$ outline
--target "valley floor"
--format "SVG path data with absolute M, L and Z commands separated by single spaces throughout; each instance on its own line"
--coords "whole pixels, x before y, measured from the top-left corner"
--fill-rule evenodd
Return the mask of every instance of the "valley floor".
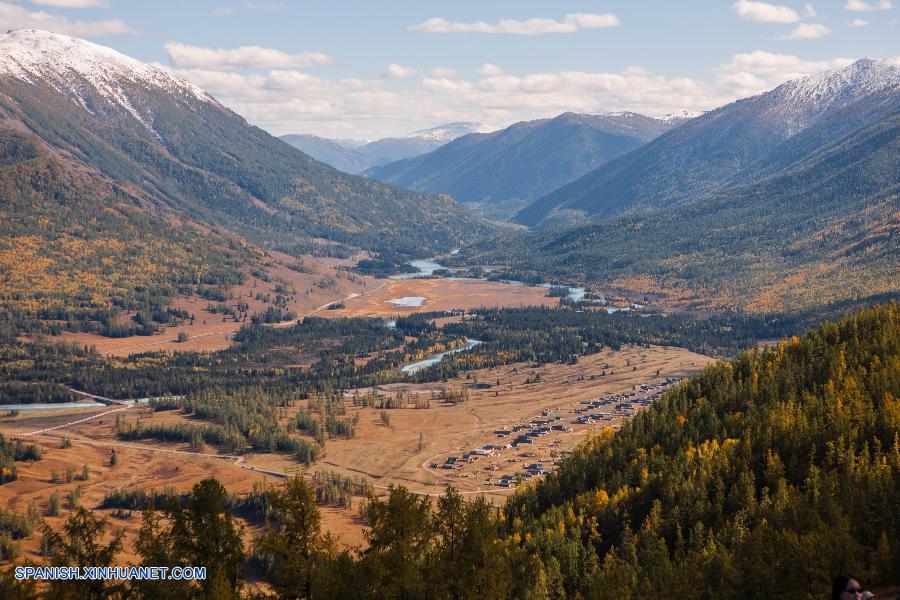
M 483 494 L 496 503 L 504 500 L 511 490 L 484 484 L 488 478 L 495 482 L 504 474 L 520 473 L 525 463 L 542 463 L 552 470 L 552 463 L 587 437 L 607 427 L 619 427 L 625 415 L 590 425 L 571 424 L 579 401 L 633 391 L 635 386 L 695 374 L 713 360 L 679 348 L 629 347 L 581 358 L 575 365 L 548 365 L 538 368 L 523 364 L 474 371 L 446 383 L 390 385 L 379 388 L 382 394 L 419 394 L 424 398 L 440 388 L 457 389 L 475 381 L 489 383 L 490 387 L 472 390 L 468 401 L 457 405 L 432 402 L 429 409 L 390 409 L 390 426 L 380 422 L 380 409 L 348 407 L 348 411 L 358 411 L 360 416 L 354 439 L 328 439 L 322 458 L 307 469 L 284 455 L 251 453 L 240 457 L 221 454 L 208 445 L 201 454 L 190 452 L 187 444 L 121 442 L 114 434 L 117 413 L 124 422 L 167 423 L 191 420 L 175 411 L 151 412 L 145 407 L 86 409 L 27 412 L 0 421 L 0 433 L 40 443 L 46 451 L 42 461 L 19 464 L 19 479 L 0 487 L 0 507 L 23 513 L 32 500 L 45 510 L 51 492 L 59 492 L 63 509 L 58 517 L 47 517 L 52 526 L 60 525 L 67 515 L 65 496 L 80 485 L 82 506 L 98 507 L 105 494 L 118 488 L 158 490 L 171 486 L 182 493 L 203 477 L 217 477 L 231 493 L 247 493 L 258 483 L 274 484 L 287 473 L 329 470 L 363 477 L 374 485 L 376 495 L 383 495 L 390 484 L 401 484 L 421 494 L 439 495 L 449 484 L 468 494 Z M 503 450 L 494 456 L 451 471 L 432 467 L 449 456 L 486 444 L 504 444 L 493 432 L 540 416 L 544 410 L 564 418 L 559 421 L 574 430 L 538 438 L 536 443 Z M 347 546 L 362 546 L 365 523 L 358 515 L 361 498 L 356 497 L 351 508 L 323 507 L 323 524 Z M 100 510 L 133 541 L 141 522 L 137 511 L 128 520 L 110 516 L 113 510 Z M 86 463 L 91 473 L 87 482 L 51 483 L 51 470 L 63 475 L 69 467 L 78 475 Z M 22 544 L 27 556 L 36 559 L 38 535 Z M 114 447 L 119 457 L 117 466 L 109 466 L 109 458 Z M 69 426 L 65 424 L 91 416 L 95 418 Z M 69 438 L 71 447 L 61 448 L 63 436 Z M 290 419 L 298 409 L 289 408 L 284 419 Z M 539 383 L 525 383 L 540 374 Z M 606 377 L 596 377 L 605 369 Z
M 24 513 L 32 500 L 44 513 L 51 493 L 58 492 L 62 508 L 60 515 L 46 518 L 51 527 L 59 527 L 68 515 L 67 494 L 80 487 L 82 506 L 99 507 L 105 495 L 119 488 L 188 491 L 200 478 L 216 477 L 233 494 L 247 494 L 257 485 L 274 485 L 287 474 L 332 471 L 370 481 L 377 496 L 385 496 L 390 485 L 401 484 L 420 494 L 436 497 L 451 485 L 467 495 L 480 494 L 499 505 L 514 489 L 499 486 L 502 477 L 522 474 L 525 464 L 539 464 L 547 469 L 590 436 L 621 425 L 634 412 L 612 411 L 607 419 L 587 424 L 573 423 L 583 400 L 633 392 L 641 384 L 651 385 L 696 374 L 714 359 L 679 348 L 652 346 L 629 346 L 578 358 L 577 364 L 548 364 L 538 367 L 523 363 L 471 371 L 443 383 L 395 384 L 347 392 L 347 413 L 360 415 L 353 438 L 329 438 L 317 463 L 305 468 L 285 454 L 250 453 L 240 456 L 226 455 L 209 446 L 195 453 L 185 444 L 153 442 L 124 442 L 116 437 L 116 424 L 197 422 L 177 411 L 153 412 L 144 406 L 26 411 L 0 420 L 0 434 L 42 444 L 45 458 L 35 463 L 19 463 L 19 479 L 0 487 L 0 507 Z M 249 303 L 249 313 L 265 311 L 267 304 L 256 295 L 274 294 L 277 281 L 298 291 L 288 307 L 299 319 L 312 314 L 329 317 L 375 316 L 388 319 L 413 312 L 467 310 L 485 307 L 558 306 L 559 298 L 548 296 L 546 288 L 470 280 L 436 279 L 378 279 L 353 275 L 335 268 L 352 260 L 307 259 L 307 273 L 286 267 L 294 259 L 277 253 L 269 264 L 268 280 L 253 276 L 231 290 L 233 305 L 238 297 Z M 178 297 L 173 305 L 196 315 L 194 324 L 168 328 L 158 336 L 111 339 L 89 334 L 64 333 L 61 339 L 95 346 L 99 352 L 114 356 L 157 350 L 214 350 L 227 347 L 242 323 L 207 311 L 207 299 Z M 494 432 L 542 417 L 572 430 L 555 430 L 530 444 L 506 448 L 472 463 L 459 461 L 453 469 L 441 467 L 448 458 L 487 444 L 506 445 L 519 434 L 500 439 Z M 354 497 L 352 507 L 322 506 L 323 526 L 347 546 L 365 546 L 365 521 L 359 514 L 363 497 Z M 381 409 L 356 406 L 353 399 L 374 392 L 383 397 L 403 395 L 430 399 L 428 408 L 391 409 L 389 426 L 381 422 Z M 128 518 L 113 515 L 113 509 L 96 509 L 134 541 L 141 524 L 137 510 Z M 88 464 L 89 480 L 52 483 L 52 473 L 80 472 Z M 458 391 L 466 388 L 468 400 L 455 405 L 437 400 L 442 390 Z M 39 534 L 23 541 L 24 556 L 38 561 Z M 285 409 L 282 424 L 292 421 L 300 407 Z M 419 298 L 406 307 L 388 301 L 404 298 Z M 115 448 L 119 461 L 114 467 L 108 459 Z M 179 343 L 176 332 L 185 331 L 189 340 Z M 440 325 L 460 318 L 446 317 L 435 321 Z M 247 539 L 256 525 L 247 523 Z M 65 437 L 72 446 L 61 447 Z

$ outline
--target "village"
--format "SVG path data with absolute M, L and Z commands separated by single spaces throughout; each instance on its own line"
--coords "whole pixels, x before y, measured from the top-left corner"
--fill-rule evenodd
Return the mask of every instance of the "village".
M 648 407 L 668 389 L 682 381 L 684 377 L 668 377 L 661 381 L 635 384 L 632 391 L 602 396 L 596 399 L 581 400 L 566 406 L 544 409 L 536 416 L 499 427 L 493 431 L 496 441 L 446 456 L 442 462 L 431 462 L 427 468 L 432 474 L 439 475 L 441 471 L 450 471 L 443 477 L 463 479 L 483 479 L 479 485 L 510 490 L 523 482 L 550 474 L 559 466 L 563 457 L 574 452 L 573 446 L 588 436 L 608 428 L 617 429 L 629 418 Z

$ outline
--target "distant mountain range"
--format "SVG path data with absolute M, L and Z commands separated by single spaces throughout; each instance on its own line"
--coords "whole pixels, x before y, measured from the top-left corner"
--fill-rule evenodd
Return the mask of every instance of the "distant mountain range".
M 446 249 L 491 229 L 448 199 L 415 193 L 348 175 L 316 161 L 247 122 L 195 86 L 161 68 L 136 61 L 110 49 L 78 39 L 36 30 L 20 30 L 0 35 L 0 125 L 33 133 L 73 168 L 90 169 L 126 187 L 144 203 L 165 206 L 181 217 L 221 227 L 256 243 L 288 251 L 301 250 L 317 237 L 372 249 L 418 255 Z
M 533 226 L 570 222 L 644 209 L 674 206 L 689 200 L 720 194 L 726 188 L 762 180 L 794 165 L 852 132 L 876 121 L 900 105 L 900 76 L 897 65 L 891 61 L 863 59 L 845 68 L 788 82 L 767 93 L 734 102 L 694 119 L 635 150 L 608 162 L 577 180 L 537 200 L 515 217 L 518 222 Z
M 367 169 L 427 153 L 457 138 L 468 134 L 491 131 L 491 128 L 481 124 L 468 122 L 457 122 L 418 131 L 402 136 L 369 141 L 330 139 L 307 134 L 292 134 L 281 136 L 281 139 L 316 159 L 342 171 L 353 174 L 359 174 Z
M 355 150 L 366 143 L 353 140 L 334 140 L 309 134 L 291 134 L 280 136 L 279 139 L 302 151 L 314 159 L 346 173 L 355 174 L 362 172 L 372 164 L 369 159 Z
M 652 283 L 684 299 L 703 304 L 764 311 L 778 311 L 897 292 L 900 287 L 900 120 L 900 69 L 884 61 L 862 60 L 844 69 L 789 82 L 768 93 L 737 102 L 697 118 L 539 200 L 519 215 L 523 221 L 541 225 L 540 230 L 488 240 L 468 249 L 459 259 L 503 266 L 520 276 L 537 273 L 574 281 L 615 284 L 635 290 Z M 554 221 L 593 218 L 578 226 L 550 227 Z
M 517 123 L 496 132 L 463 136 L 429 153 L 370 169 L 364 172 L 366 176 L 417 191 L 448 194 L 456 200 L 469 205 L 489 216 L 508 219 L 533 200 L 572 181 L 610 160 L 642 145 L 683 122 L 686 118 L 656 119 L 628 112 L 601 115 L 563 114 L 553 118 Z
M 534 197 L 515 217 L 534 231 L 509 234 L 444 195 L 431 195 L 352 175 L 326 165 L 248 123 L 199 88 L 165 70 L 86 41 L 36 30 L 17 30 L 0 36 L 0 314 L 18 315 L 20 311 L 55 324 L 91 322 L 90 329 L 121 333 L 115 311 L 160 305 L 179 290 L 232 285 L 263 247 L 297 254 L 310 251 L 334 252 L 337 242 L 378 252 L 385 264 L 463 246 L 457 261 L 498 266 L 513 274 L 636 288 L 657 287 L 697 303 L 756 310 L 777 310 L 894 292 L 900 288 L 900 69 L 894 62 L 864 59 L 842 69 L 785 83 L 772 91 L 727 105 L 694 118 L 654 119 L 629 112 L 594 116 L 569 113 L 488 133 L 469 133 L 473 124 L 457 124 L 359 146 L 349 139 L 320 144 L 320 150 L 378 148 L 427 153 L 367 172 L 409 187 L 453 196 L 490 215 L 507 217 Z

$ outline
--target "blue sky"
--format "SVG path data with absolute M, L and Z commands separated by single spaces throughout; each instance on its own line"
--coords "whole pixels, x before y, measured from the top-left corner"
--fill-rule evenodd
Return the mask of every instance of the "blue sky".
M 519 120 L 551 116 L 568 110 L 593 113 L 626 110 L 658 115 L 684 110 L 698 111 L 765 90 L 793 77 L 839 67 L 864 56 L 896 59 L 900 53 L 900 11 L 888 0 L 777 2 L 693 0 L 689 2 L 623 1 L 548 2 L 513 0 L 435 2 L 421 1 L 253 1 L 0 0 L 0 27 L 37 27 L 87 38 L 145 61 L 162 63 L 201 86 L 249 120 L 275 134 L 306 132 L 332 137 L 377 138 L 459 120 L 479 121 L 497 127 Z

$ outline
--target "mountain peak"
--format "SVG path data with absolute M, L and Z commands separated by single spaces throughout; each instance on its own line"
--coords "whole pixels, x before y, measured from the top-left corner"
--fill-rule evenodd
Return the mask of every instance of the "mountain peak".
M 632 118 L 636 117 L 643 118 L 647 118 L 646 116 L 641 114 L 630 111 L 614 111 L 601 114 L 600 116 L 608 118 Z
M 814 75 L 803 77 L 784 83 L 773 91 L 773 95 L 781 101 L 787 99 L 797 102 L 806 102 L 824 108 L 834 103 L 843 104 L 881 90 L 888 90 L 900 87 L 900 66 L 895 60 L 863 58 L 841 68 Z
M 419 139 L 443 142 L 445 143 L 462 136 L 472 133 L 487 133 L 495 130 L 483 124 L 472 122 L 453 122 L 422 130 L 401 136 L 400 139 Z
M 817 151 L 871 124 L 900 106 L 900 65 L 897 61 L 864 59 L 831 71 L 789 81 L 770 91 L 720 107 L 694 119 L 638 149 L 613 160 L 565 187 L 538 199 L 518 215 L 519 222 L 529 225 L 555 223 L 554 219 L 569 219 L 573 216 L 602 217 L 649 208 L 666 208 L 716 194 L 723 190 L 757 181 L 801 162 Z
M 704 114 L 703 111 L 695 111 L 683 110 L 679 112 L 669 113 L 658 118 L 660 120 L 669 123 L 677 123 L 695 118 Z
M 81 89 L 86 82 L 108 100 L 128 108 L 130 104 L 123 90 L 123 84 L 137 83 L 163 89 L 170 93 L 213 103 L 212 98 L 197 86 L 174 75 L 162 67 L 136 60 L 107 47 L 78 38 L 37 29 L 19 29 L 0 34 L 0 77 L 7 76 L 33 83 L 37 80 L 44 80 L 56 90 L 85 104 Z

